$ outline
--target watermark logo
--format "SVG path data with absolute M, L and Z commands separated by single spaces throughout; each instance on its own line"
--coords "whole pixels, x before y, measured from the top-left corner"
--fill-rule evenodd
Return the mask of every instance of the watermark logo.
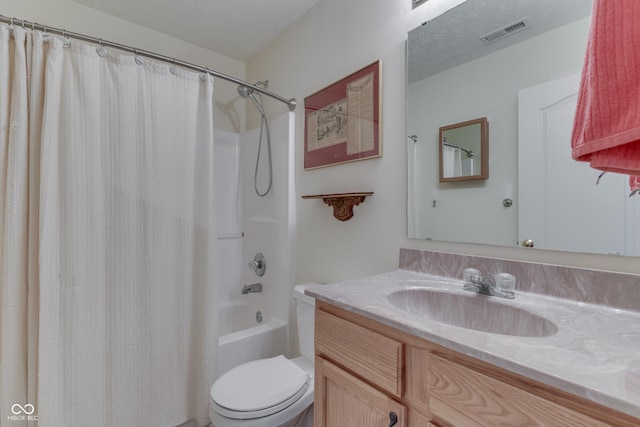
M 38 421 L 38 416 L 35 412 L 35 406 L 29 403 L 23 405 L 16 403 L 11 406 L 11 411 L 12 415 L 8 415 L 7 418 L 10 421 Z
M 23 406 L 19 404 L 16 404 L 12 405 L 11 410 L 14 415 L 18 415 L 22 414 L 31 415 L 35 412 L 35 407 L 31 404 L 27 404 Z

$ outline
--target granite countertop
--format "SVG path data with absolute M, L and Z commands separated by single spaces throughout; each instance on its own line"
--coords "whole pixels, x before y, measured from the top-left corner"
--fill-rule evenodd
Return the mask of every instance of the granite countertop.
M 516 298 L 512 300 L 477 295 L 478 298 L 490 298 L 497 303 L 510 305 L 541 316 L 555 324 L 558 330 L 555 334 L 544 337 L 526 337 L 503 335 L 472 330 L 436 322 L 393 306 L 386 297 L 394 291 L 419 287 L 436 288 L 444 291 L 477 297 L 472 293 L 462 290 L 464 282 L 407 270 L 397 270 L 391 272 L 307 289 L 306 293 L 319 300 L 339 307 L 505 369 L 633 416 L 640 418 L 640 312 L 624 310 L 520 291 L 516 288 Z

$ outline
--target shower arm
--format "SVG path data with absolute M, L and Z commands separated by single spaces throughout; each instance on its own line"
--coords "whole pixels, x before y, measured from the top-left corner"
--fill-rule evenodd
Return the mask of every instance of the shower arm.
M 253 84 L 248 83 L 240 79 L 212 70 L 207 67 L 200 66 L 153 52 L 136 48 L 90 36 L 40 24 L 34 22 L 12 18 L 0 14 L 0 22 L 12 25 L 19 25 L 26 29 L 38 30 L 46 33 L 59 35 L 65 38 L 72 38 L 100 45 L 102 47 L 111 47 L 140 56 L 149 58 L 167 63 L 187 69 L 207 74 L 236 84 L 245 86 L 253 90 L 268 96 L 286 104 L 291 112 L 296 108 L 297 102 L 295 98 L 287 99 L 266 89 Z

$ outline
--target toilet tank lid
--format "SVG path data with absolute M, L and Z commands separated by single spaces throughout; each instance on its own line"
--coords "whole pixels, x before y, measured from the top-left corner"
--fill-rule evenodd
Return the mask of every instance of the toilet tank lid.
M 293 296 L 294 299 L 298 299 L 314 306 L 315 302 L 314 298 L 309 296 L 304 293 L 306 289 L 321 286 L 323 284 L 315 282 L 310 282 L 312 283 L 299 284 L 294 287 Z

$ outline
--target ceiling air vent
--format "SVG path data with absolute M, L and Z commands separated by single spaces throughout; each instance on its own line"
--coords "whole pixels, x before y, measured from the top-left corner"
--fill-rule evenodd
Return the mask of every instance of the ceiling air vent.
M 493 43 L 506 37 L 526 29 L 531 26 L 529 22 L 528 18 L 523 18 L 503 27 L 490 32 L 480 37 L 483 43 L 487 45 Z

